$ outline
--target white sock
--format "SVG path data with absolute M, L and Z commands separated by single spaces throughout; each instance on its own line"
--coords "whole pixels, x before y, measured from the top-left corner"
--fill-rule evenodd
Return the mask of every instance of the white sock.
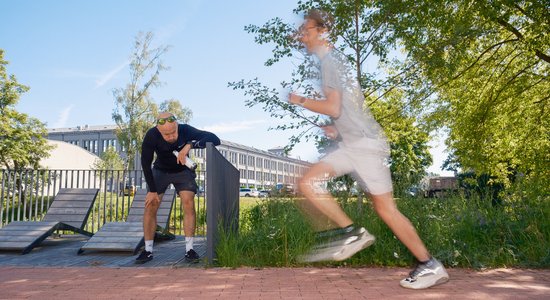
M 186 252 L 187 252 L 192 249 L 193 249 L 193 247 L 194 237 L 187 237 L 185 238 L 186 242 Z
M 153 250 L 153 244 L 154 240 L 145 240 L 145 251 L 151 252 L 152 254 Z

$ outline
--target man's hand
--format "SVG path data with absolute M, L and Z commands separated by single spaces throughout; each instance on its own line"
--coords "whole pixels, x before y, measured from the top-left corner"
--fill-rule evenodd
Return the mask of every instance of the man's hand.
M 177 163 L 183 165 L 185 165 L 187 155 L 189 152 L 191 148 L 191 145 L 187 144 L 186 144 L 179 153 L 177 157 Z
M 329 126 L 325 126 L 321 127 L 323 130 L 326 136 L 330 139 L 335 139 L 338 137 L 339 133 L 335 126 L 331 125 L 327 125 Z
M 148 192 L 145 199 L 145 207 L 156 206 L 158 206 L 160 203 L 160 199 L 157 192 Z

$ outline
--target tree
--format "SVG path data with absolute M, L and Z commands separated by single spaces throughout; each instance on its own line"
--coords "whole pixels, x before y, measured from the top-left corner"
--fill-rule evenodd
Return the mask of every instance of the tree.
M 405 173 L 393 177 L 401 179 L 407 178 L 407 184 L 411 184 L 423 176 L 431 160 L 427 145 L 427 128 L 416 127 L 415 116 L 416 103 L 407 103 L 408 98 L 402 90 L 415 75 L 419 69 L 412 64 L 400 70 L 392 70 L 394 64 L 390 55 L 392 48 L 388 47 L 392 43 L 386 38 L 388 26 L 375 10 L 376 1 L 341 0 L 319 1 L 300 1 L 294 13 L 301 15 L 313 7 L 332 13 L 334 18 L 332 23 L 331 40 L 337 49 L 345 55 L 354 69 L 357 79 L 360 83 L 367 100 L 364 104 L 364 109 L 376 111 L 375 117 L 384 124 L 403 124 L 403 127 L 387 126 L 386 131 L 392 143 L 397 142 L 392 147 L 392 171 Z M 315 60 L 306 54 L 296 39 L 296 29 L 279 18 L 274 18 L 262 26 L 250 25 L 245 27 L 246 31 L 255 35 L 255 42 L 259 44 L 274 43 L 273 56 L 264 63 L 268 67 L 284 59 L 290 59 L 298 62 L 290 81 L 281 83 L 282 87 L 299 91 L 312 98 L 319 98 L 319 91 L 315 89 L 318 68 Z M 315 139 L 319 143 L 322 139 L 315 127 L 324 121 L 318 116 L 286 103 L 285 99 L 281 99 L 277 89 L 266 86 L 256 79 L 246 81 L 242 80 L 228 84 L 235 90 L 244 90 L 244 94 L 250 98 L 244 103 L 249 107 L 259 105 L 274 118 L 289 120 L 286 124 L 275 127 L 276 130 L 292 130 L 296 133 L 291 138 L 287 147 L 287 152 L 297 143 L 303 140 Z M 406 135 L 413 151 L 403 145 L 403 139 L 397 139 L 407 134 L 393 134 L 390 130 L 412 130 L 414 127 L 415 133 Z M 366 64 L 375 61 L 380 65 L 377 72 L 366 72 Z M 418 173 L 414 176 L 410 175 L 411 170 Z
M 415 83 L 419 88 L 413 96 L 420 102 L 432 104 L 426 121 L 436 126 L 447 128 L 449 132 L 447 144 L 454 156 L 453 161 L 466 171 L 473 171 L 477 174 L 488 174 L 496 181 L 510 187 L 517 175 L 548 192 L 550 177 L 550 117 L 548 108 L 550 100 L 550 30 L 550 7 L 547 0 L 522 1 L 503 0 L 481 1 L 392 1 L 378 1 L 379 14 L 385 16 L 391 26 L 389 41 L 403 45 L 408 53 L 407 60 L 422 67 L 422 72 Z
M 175 99 L 171 99 L 169 100 L 163 101 L 159 107 L 159 111 L 164 112 L 170 112 L 174 114 L 180 123 L 187 123 L 191 120 L 192 116 L 192 112 L 189 108 L 185 107 L 182 106 L 180 101 Z
M 19 100 L 20 95 L 28 91 L 29 87 L 18 83 L 15 75 L 8 75 L 6 68 L 8 62 L 4 60 L 4 50 L 0 49 L 0 153 L 0 163 L 4 168 L 19 170 L 29 167 L 38 168 L 41 159 L 49 156 L 49 151 L 54 147 L 47 144 L 45 137 L 47 134 L 46 126 L 37 119 L 16 111 L 15 107 Z
M 426 168 L 430 166 L 432 162 L 432 158 L 428 148 L 429 136 L 428 131 L 416 124 L 418 119 L 407 114 L 405 104 L 402 100 L 403 95 L 400 95 L 396 90 L 386 94 L 385 101 L 378 101 L 371 106 L 373 115 L 381 125 L 388 139 L 391 150 L 390 160 L 389 162 L 394 184 L 394 191 L 397 196 L 403 196 L 409 188 L 419 184 L 424 176 L 426 176 Z
M 145 34 L 139 33 L 135 42 L 130 64 L 130 81 L 125 88 L 118 88 L 113 91 L 116 102 L 116 107 L 113 112 L 112 116 L 117 125 L 116 133 L 122 148 L 126 153 L 126 169 L 133 167 L 136 154 L 140 151 L 140 143 L 147 129 L 151 127 L 154 120 L 151 113 L 154 109 L 154 103 L 150 96 L 150 89 L 161 85 L 159 77 L 159 73 L 166 69 L 161 60 L 161 56 L 169 49 L 163 46 L 158 48 L 150 49 L 151 43 L 153 38 L 153 34 L 149 32 Z
M 136 38 L 130 64 L 130 81 L 125 88 L 114 89 L 113 93 L 115 98 L 116 106 L 112 114 L 113 119 L 117 125 L 116 134 L 123 150 L 126 154 L 125 163 L 125 168 L 128 169 L 134 166 L 134 160 L 136 156 L 141 150 L 141 142 L 147 130 L 154 125 L 154 121 L 159 112 L 159 107 L 153 100 L 150 94 L 151 88 L 160 87 L 162 83 L 159 78 L 160 72 L 167 69 L 161 59 L 162 55 L 168 51 L 169 47 L 165 46 L 161 46 L 156 48 L 151 48 L 151 43 L 153 39 L 153 34 L 149 32 L 145 34 L 140 33 Z M 182 108 L 181 104 L 176 99 L 173 99 L 162 102 L 161 109 L 168 109 L 174 113 L 180 120 L 189 121 L 192 114 L 191 110 L 187 108 Z
M 96 160 L 96 161 L 93 165 L 93 169 L 96 170 L 106 171 L 107 170 L 124 170 L 124 160 L 120 156 L 117 151 L 115 147 L 108 147 L 100 156 L 100 160 Z

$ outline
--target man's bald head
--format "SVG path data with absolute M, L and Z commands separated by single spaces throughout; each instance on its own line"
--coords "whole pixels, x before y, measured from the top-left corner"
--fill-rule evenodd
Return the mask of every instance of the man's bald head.
M 173 116 L 173 114 L 169 112 L 161 112 L 160 114 L 159 112 L 158 119 L 165 118 L 172 116 Z
M 174 117 L 173 113 L 167 112 L 162 112 L 158 115 L 157 122 L 157 128 L 161 134 L 164 140 L 168 142 L 169 143 L 173 143 L 177 141 L 178 135 L 178 125 L 177 120 L 172 121 L 174 122 L 169 122 L 168 118 Z M 160 120 L 164 120 L 164 124 L 161 124 Z

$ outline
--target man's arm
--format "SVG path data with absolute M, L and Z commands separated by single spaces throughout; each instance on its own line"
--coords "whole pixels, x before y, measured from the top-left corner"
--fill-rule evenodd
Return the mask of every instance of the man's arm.
M 341 113 L 341 94 L 338 90 L 330 88 L 324 89 L 324 94 L 326 95 L 326 99 L 316 100 L 307 98 L 291 93 L 289 96 L 289 103 L 301 106 L 311 111 L 332 117 L 333 118 L 338 118 Z
M 186 140 L 188 141 L 188 144 L 191 144 L 192 148 L 206 148 L 206 143 L 210 142 L 217 146 L 221 143 L 219 138 L 214 134 L 210 132 L 197 129 L 187 124 Z
M 154 138 L 149 130 L 144 138 L 142 145 L 141 158 L 141 162 L 144 175 L 147 185 L 149 188 L 149 192 L 153 192 L 156 193 L 157 191 L 153 176 L 152 169 L 152 165 L 154 154 Z

